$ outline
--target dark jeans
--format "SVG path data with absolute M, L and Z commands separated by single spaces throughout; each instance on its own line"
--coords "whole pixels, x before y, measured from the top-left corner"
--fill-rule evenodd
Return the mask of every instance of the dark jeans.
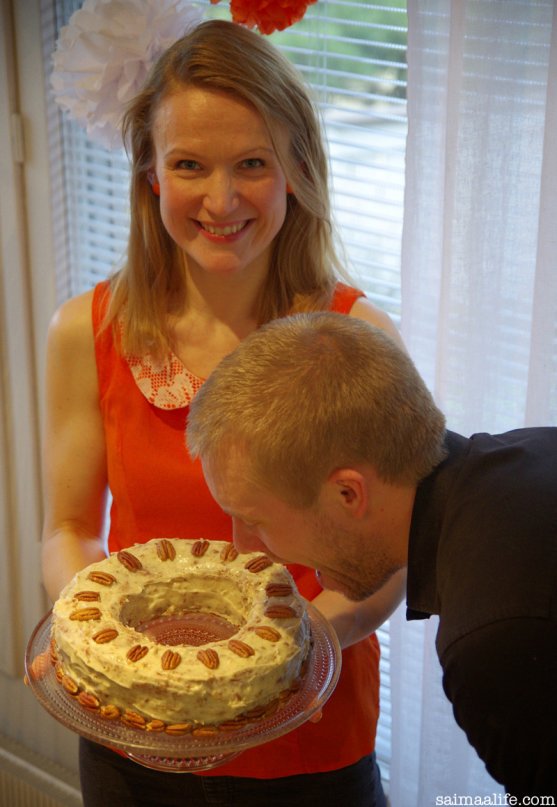
M 374 754 L 363 758 L 355 764 L 336 771 L 292 776 L 268 780 L 224 776 L 220 777 L 198 775 L 187 773 L 163 773 L 146 768 L 99 745 L 80 738 L 80 773 L 84 807 L 204 807 L 209 804 L 224 807 L 326 807 L 385 807 L 386 803 Z

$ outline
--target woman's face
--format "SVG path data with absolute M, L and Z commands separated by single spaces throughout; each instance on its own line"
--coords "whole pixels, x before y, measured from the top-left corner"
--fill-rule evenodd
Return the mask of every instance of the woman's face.
M 260 115 L 251 105 L 226 93 L 188 86 L 165 98 L 157 110 L 154 123 L 155 173 L 160 186 L 160 210 L 163 223 L 169 234 L 187 256 L 187 265 L 190 272 L 225 276 L 247 273 L 263 278 L 268 269 L 273 241 L 283 225 L 286 213 L 287 183 L 267 129 Z

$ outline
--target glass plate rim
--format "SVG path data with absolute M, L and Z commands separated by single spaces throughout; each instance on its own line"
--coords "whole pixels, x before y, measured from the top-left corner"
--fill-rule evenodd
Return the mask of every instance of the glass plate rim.
M 25 654 L 25 669 L 31 690 L 39 702 L 58 722 L 87 739 L 121 750 L 130 755 L 141 753 L 169 758 L 200 757 L 223 754 L 228 758 L 242 751 L 278 738 L 302 725 L 324 706 L 337 685 L 342 662 L 342 654 L 336 633 L 328 621 L 314 605 L 306 601 L 312 639 L 308 668 L 299 691 L 293 694 L 274 714 L 229 732 L 222 732 L 212 737 L 193 737 L 189 735 L 177 737 L 130 728 L 119 722 L 109 721 L 85 709 L 61 687 L 56 678 L 53 666 L 49 664 L 46 673 L 39 679 L 30 675 L 30 666 L 35 657 L 49 649 L 52 609 L 38 622 L 29 640 Z

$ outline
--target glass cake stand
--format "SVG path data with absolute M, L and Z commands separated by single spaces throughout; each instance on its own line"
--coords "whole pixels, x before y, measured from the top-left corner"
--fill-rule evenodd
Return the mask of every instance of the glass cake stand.
M 31 689 L 41 704 L 52 716 L 69 729 L 92 741 L 123 751 L 134 761 L 147 767 L 167 772 L 185 772 L 206 770 L 228 762 L 245 750 L 273 740 L 300 726 L 321 709 L 332 693 L 337 683 L 341 665 L 341 651 L 335 632 L 323 615 L 311 604 L 307 603 L 312 642 L 305 673 L 299 689 L 282 702 L 272 715 L 265 716 L 232 730 L 220 731 L 210 736 L 195 737 L 190 734 L 178 737 L 131 728 L 118 721 L 111 721 L 83 708 L 57 681 L 53 665 L 49 663 L 42 666 L 42 674 L 38 678 L 31 670 L 32 663 L 38 656 L 49 653 L 50 643 L 51 611 L 38 623 L 28 643 L 25 658 L 26 673 Z M 145 632 L 167 644 L 178 644 L 184 635 L 183 620 L 166 619 L 145 627 Z M 198 615 L 199 619 L 188 625 L 190 644 L 200 644 L 211 640 L 210 616 Z M 213 635 L 221 635 L 218 624 Z

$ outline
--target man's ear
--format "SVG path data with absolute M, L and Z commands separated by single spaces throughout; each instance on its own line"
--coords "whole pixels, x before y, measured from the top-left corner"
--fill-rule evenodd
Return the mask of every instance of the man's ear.
M 369 491 L 368 482 L 365 476 L 358 471 L 352 468 L 341 468 L 333 471 L 328 478 L 328 487 L 334 503 L 341 507 L 346 514 L 360 518 L 367 512 L 369 503 Z

